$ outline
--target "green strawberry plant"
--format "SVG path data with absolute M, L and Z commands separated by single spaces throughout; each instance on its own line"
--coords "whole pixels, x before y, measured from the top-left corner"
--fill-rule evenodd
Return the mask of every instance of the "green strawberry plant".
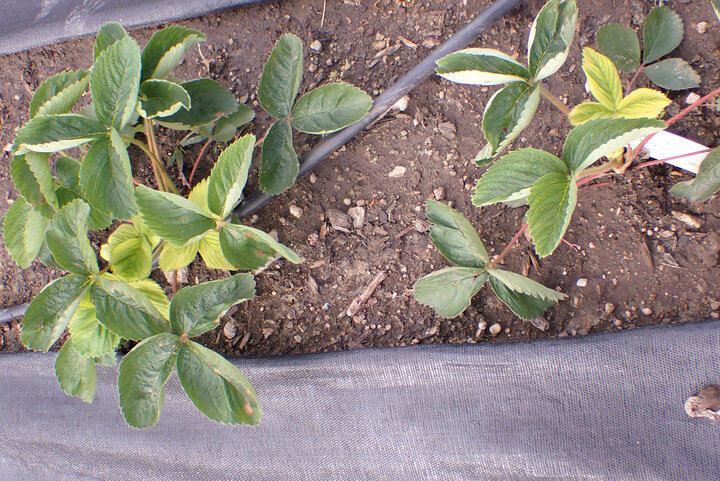
M 657 85 L 668 90 L 682 90 L 699 87 L 700 77 L 687 62 L 679 58 L 660 59 L 675 50 L 681 43 L 684 33 L 683 23 L 679 15 L 665 5 L 659 5 L 650 11 L 643 26 L 643 49 L 641 54 L 640 45 L 637 34 L 634 29 L 617 24 L 611 24 L 600 28 L 597 34 L 598 49 L 609 57 L 617 68 L 625 72 L 636 72 L 629 86 L 628 91 L 641 72 Z
M 531 122 L 539 104 L 540 94 L 547 95 L 540 82 L 558 71 L 567 58 L 575 29 L 577 14 L 576 0 L 550 0 L 541 10 L 535 19 L 529 35 L 528 44 L 527 67 L 511 57 L 497 50 L 481 48 L 469 48 L 447 55 L 438 61 L 436 71 L 440 76 L 457 83 L 476 85 L 506 85 L 490 98 L 483 113 L 482 128 L 487 143 L 474 160 L 479 164 L 488 163 L 511 144 Z
M 501 254 L 491 261 L 475 229 L 460 213 L 436 201 L 428 201 L 426 208 L 432 243 L 455 267 L 438 270 L 418 280 L 414 285 L 415 297 L 420 303 L 433 307 L 442 317 L 456 317 L 471 304 L 472 298 L 488 280 L 492 290 L 521 319 L 533 320 L 542 316 L 546 309 L 566 296 L 517 274 L 496 268 L 526 228 L 540 258 L 551 255 L 562 241 L 576 207 L 579 188 L 601 176 L 625 173 L 643 145 L 638 146 L 624 158 L 624 147 L 634 140 L 651 137 L 687 113 L 690 107 L 668 121 L 656 120 L 670 102 L 663 93 L 650 89 L 630 90 L 624 97 L 616 60 L 585 47 L 582 66 L 591 94 L 598 102 L 584 102 L 569 110 L 556 99 L 551 99 L 576 127 L 567 135 L 560 157 L 542 150 L 525 148 L 510 152 L 496 160 L 484 173 L 477 183 L 471 202 L 478 207 L 499 203 L 514 207 L 528 206 L 523 226 Z M 537 91 L 532 65 L 535 39 L 562 39 L 550 53 L 561 64 L 565 59 L 572 38 L 561 35 L 576 21 L 575 1 L 550 0 L 541 10 L 533 25 L 529 50 L 530 75 L 521 74 L 520 67 L 496 53 L 490 54 L 483 49 L 471 49 L 451 54 L 438 61 L 438 73 L 447 79 L 464 83 L 487 84 L 488 79 L 517 72 L 516 79 L 488 101 L 483 120 L 483 130 L 492 147 L 486 152 L 493 155 L 510 143 L 508 134 L 501 143 L 493 143 L 489 134 L 498 112 L 506 113 L 504 132 L 514 132 L 525 127 L 532 116 L 516 115 L 518 104 L 514 97 L 503 98 L 501 93 L 512 86 Z M 693 200 L 705 200 L 720 190 L 720 151 L 716 148 L 708 154 L 694 180 L 673 186 L 671 193 Z M 678 44 L 663 40 L 662 32 L 669 30 L 668 37 L 677 38 L 677 26 L 672 12 L 666 7 L 657 7 L 651 12 L 645 25 L 646 57 L 647 63 L 670 52 Z M 720 93 L 718 89 L 696 103 L 693 108 Z M 535 111 L 537 101 L 521 103 Z M 637 166 L 644 167 L 664 161 L 660 159 Z
M 232 210 L 242 201 L 256 143 L 254 134 L 234 138 L 256 115 L 216 81 L 207 78 L 182 82 L 169 76 L 189 48 L 206 39 L 202 32 L 174 25 L 157 32 L 142 50 L 117 22 L 102 26 L 95 41 L 93 68 L 59 73 L 40 84 L 30 104 L 29 121 L 20 129 L 13 144 L 12 178 L 20 195 L 3 218 L 3 238 L 10 255 L 23 269 L 36 259 L 69 273 L 45 286 L 29 305 L 22 323 L 21 339 L 27 348 L 47 352 L 66 331 L 70 332 L 56 360 L 55 373 L 64 392 L 91 403 L 95 393 L 97 363 L 115 365 L 117 349 L 127 340 L 137 343 L 120 362 L 118 382 L 121 408 L 128 425 L 145 428 L 157 422 L 164 402 L 164 385 L 176 368 L 184 390 L 199 410 L 212 420 L 226 424 L 258 424 L 261 413 L 255 392 L 241 372 L 221 356 L 190 340 L 218 326 L 220 317 L 232 306 L 255 296 L 255 280 L 249 272 L 176 290 L 170 301 L 162 287 L 150 278 L 156 260 L 166 273 L 185 267 L 199 254 L 207 267 L 228 270 L 255 270 L 277 256 L 299 264 L 300 256 L 260 230 L 230 221 Z M 340 129 L 367 114 L 371 101 L 367 94 L 346 84 L 331 84 L 311 91 L 291 106 L 299 89 L 302 52 L 298 37 L 283 35 L 266 66 L 258 94 L 265 107 L 288 105 L 270 111 L 280 119 L 269 131 L 263 143 L 262 163 L 275 163 L 280 180 L 266 172 L 265 179 L 285 188 L 294 182 L 298 167 L 292 176 L 285 175 L 293 138 L 275 134 L 290 125 L 305 132 L 322 133 Z M 192 187 L 187 197 L 182 196 L 168 174 L 154 135 L 156 127 L 189 131 L 179 147 L 201 141 L 227 143 L 207 178 Z M 153 189 L 134 179 L 128 149 L 133 144 L 148 157 L 158 187 Z M 89 232 L 113 228 L 97 254 L 88 238 Z M 77 105 L 89 89 L 85 107 Z M 292 52 L 284 57 L 283 47 L 290 45 Z
M 279 194 L 295 183 L 299 168 L 298 157 L 293 147 L 293 129 L 310 134 L 328 134 L 339 130 L 359 120 L 367 114 L 372 105 L 371 97 L 358 88 L 341 82 L 322 85 L 305 94 L 296 100 L 302 79 L 303 65 L 303 50 L 301 41 L 296 35 L 286 34 L 280 37 L 263 69 L 258 88 L 258 99 L 262 107 L 268 114 L 277 119 L 268 130 L 262 142 L 261 155 L 262 162 L 259 179 L 261 189 L 267 194 Z

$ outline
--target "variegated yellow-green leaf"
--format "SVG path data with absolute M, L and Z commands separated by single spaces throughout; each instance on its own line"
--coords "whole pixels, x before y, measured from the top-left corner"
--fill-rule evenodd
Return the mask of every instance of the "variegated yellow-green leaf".
M 211 172 L 207 188 L 207 201 L 210 211 L 222 218 L 227 217 L 241 198 L 246 183 L 251 162 L 255 139 L 255 135 L 249 134 L 242 137 L 226 148 L 221 154 Z
M 543 7 L 535 19 L 530 32 L 528 42 L 528 59 L 529 71 L 535 80 L 540 80 L 557 72 L 567 58 L 574 33 L 577 16 L 577 8 L 575 0 L 549 0 Z
M 45 153 L 52 153 L 78 146 L 91 141 L 100 136 L 106 134 L 106 129 L 99 121 L 77 114 L 60 114 L 56 115 L 44 115 L 33 118 L 20 129 L 13 143 L 13 151 L 16 156 L 31 151 Z
M 123 27 L 118 23 L 114 22 L 108 22 L 101 27 L 96 38 L 94 46 L 93 55 L 95 60 L 111 45 L 127 36 L 127 34 Z
M 633 91 L 624 98 L 623 98 L 619 105 L 617 115 L 628 118 L 656 118 L 661 115 L 663 111 L 671 102 L 662 92 L 646 88 L 640 88 Z
M 436 71 L 440 76 L 457 83 L 479 85 L 495 85 L 518 81 L 529 81 L 531 76 L 526 67 L 507 55 L 494 49 L 476 48 L 469 48 L 448 55 L 437 61 Z
M 36 91 L 30 104 L 29 114 L 31 118 L 40 115 L 57 114 L 68 113 L 72 108 L 88 87 L 90 72 L 81 69 L 74 71 L 68 71 L 59 73 L 41 83 Z
M 140 93 L 138 111 L 144 118 L 165 117 L 173 114 L 182 108 L 191 109 L 191 99 L 188 93 L 184 88 L 177 84 L 167 80 L 151 79 L 143 82 L 140 86 Z
M 189 243 L 181 247 L 175 245 L 169 242 L 165 242 L 162 247 L 159 258 L 159 267 L 165 272 L 169 272 L 180 269 L 190 264 L 195 258 L 198 252 L 198 247 L 199 241 Z
M 170 73 L 176 65 L 180 63 L 186 51 L 193 46 L 207 38 L 202 32 L 177 25 L 171 25 L 154 34 L 142 52 L 142 80 L 153 79 L 161 79 Z
M 599 103 L 611 110 L 617 110 L 622 97 L 622 89 L 618 72 L 612 61 L 607 57 L 586 46 L 583 50 L 583 58 L 582 67 L 587 77 L 587 80 L 592 94 Z
M 530 207 L 527 213 L 527 221 L 530 235 L 535 245 L 535 249 L 538 256 L 543 257 L 550 255 L 561 241 L 570 222 L 577 200 L 577 186 L 574 178 L 567 174 L 552 172 L 539 179 L 530 189 L 528 201 Z
M 720 21 L 720 0 L 710 0 L 711 2 L 712 7 L 719 21 Z
M 568 119 L 572 125 L 579 125 L 593 119 L 602 118 L 611 118 L 615 115 L 615 111 L 608 108 L 596 102 L 583 102 L 573 108 L 568 116 Z

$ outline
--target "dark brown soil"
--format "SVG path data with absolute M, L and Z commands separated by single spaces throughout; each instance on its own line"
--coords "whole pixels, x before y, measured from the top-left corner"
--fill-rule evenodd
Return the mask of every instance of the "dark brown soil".
M 720 198 L 703 204 L 688 204 L 667 194 L 670 187 L 685 176 L 680 172 L 664 166 L 608 178 L 583 188 L 566 240 L 552 257 L 537 261 L 529 241 L 523 238 L 507 259 L 507 267 L 568 293 L 569 299 L 546 313 L 549 329 L 544 332 L 518 319 L 484 288 L 463 316 L 444 320 L 413 300 L 412 285 L 418 278 L 448 263 L 432 247 L 424 227 L 423 203 L 442 187 L 445 198 L 474 222 L 491 252 L 499 253 L 521 225 L 524 210 L 495 206 L 478 210 L 470 204 L 471 189 L 482 171 L 471 162 L 483 143 L 479 124 L 485 103 L 495 89 L 455 85 L 434 76 L 411 92 L 407 110 L 391 113 L 334 155 L 315 172 L 259 211 L 249 222 L 267 231 L 276 229 L 282 241 L 296 250 L 305 260 L 299 267 L 280 261 L 257 276 L 258 296 L 223 318 L 221 327 L 201 340 L 224 353 L 261 355 L 431 343 L 520 340 L 566 336 L 715 317 L 720 295 Z M 295 32 L 306 44 L 304 91 L 326 81 L 343 79 L 377 95 L 489 3 L 397 0 L 329 2 L 322 22 L 323 0 L 240 8 L 182 23 L 207 33 L 209 41 L 201 45 L 204 61 L 195 48 L 177 73 L 182 79 L 209 75 L 230 87 L 241 100 L 254 103 L 258 116 L 250 130 L 260 137 L 270 121 L 256 104 L 254 92 L 261 68 L 279 34 Z M 87 38 L 0 58 L 1 147 L 10 143 L 20 125 L 27 120 L 27 106 L 40 81 L 65 68 L 89 68 L 93 38 Z M 569 61 L 546 85 L 571 106 L 585 99 L 584 76 L 579 66 L 580 46 L 593 46 L 597 28 L 612 21 L 640 25 L 651 4 L 638 0 L 579 1 L 578 31 Z M 720 28 L 707 2 L 668 2 L 683 17 L 687 37 L 675 54 L 689 61 L 702 76 L 701 94 L 718 86 Z M 23 272 L 1 248 L 0 308 L 29 301 L 49 280 L 61 274 L 36 263 Z M 533 0 L 504 19 L 475 43 L 525 57 L 528 28 L 543 2 Z M 535 122 L 515 145 L 558 152 L 570 126 L 549 103 L 541 103 Z M 717 145 L 718 114 L 708 106 L 675 125 L 672 130 L 710 146 Z M 329 211 L 346 212 L 352 205 L 366 208 L 364 227 L 343 232 L 331 228 Z M 359 313 L 352 317 L 340 315 L 381 270 L 388 275 Z M 10 155 L 4 151 L 0 167 L 1 215 L 17 196 L 8 173 Z M 5 350 L 17 349 L 17 325 L 1 327 Z M 191 265 L 190 282 L 206 280 L 223 273 L 206 271 L 199 262 Z M 295 146 L 302 153 L 319 141 L 317 137 L 299 136 Z M 693 228 L 674 217 L 673 211 L 696 216 L 701 227 Z M 667 112 L 674 114 L 685 105 L 686 92 L 678 92 Z M 161 26 L 131 32 L 142 45 Z M 229 339 L 222 333 L 225 322 L 236 322 L 237 334 Z M 207 174 L 218 152 L 205 156 L 200 174 Z M 496 338 L 482 328 L 499 322 L 503 330 Z M 374 58 L 383 48 L 400 44 L 395 54 Z M 387 176 L 397 165 L 407 169 L 401 178 Z M 291 204 L 303 209 L 299 219 L 289 214 Z M 323 43 L 320 53 L 307 48 L 316 39 Z M 708 31 L 700 35 L 696 24 L 708 21 Z M 198 145 L 187 151 L 186 158 L 194 160 Z

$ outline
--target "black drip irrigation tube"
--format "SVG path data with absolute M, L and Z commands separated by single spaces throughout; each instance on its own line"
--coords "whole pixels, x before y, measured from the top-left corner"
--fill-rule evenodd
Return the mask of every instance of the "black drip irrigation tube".
M 397 101 L 434 73 L 436 61 L 449 54 L 466 47 L 495 23 L 499 19 L 521 4 L 523 0 L 498 0 L 481 12 L 462 29 L 433 51 L 423 60 L 398 80 L 374 100 L 373 106 L 367 115 L 359 121 L 344 129 L 328 136 L 300 158 L 300 167 L 298 177 L 306 174 L 363 130 L 384 116 Z M 233 217 L 242 218 L 251 215 L 274 197 L 258 191 L 242 202 L 233 212 Z M 28 303 L 15 306 L 0 310 L 0 324 L 7 323 L 24 316 Z

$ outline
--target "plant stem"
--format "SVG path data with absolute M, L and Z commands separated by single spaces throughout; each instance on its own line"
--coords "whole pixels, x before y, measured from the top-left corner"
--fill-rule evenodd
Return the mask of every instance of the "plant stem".
M 515 235 L 498 257 L 494 259 L 488 264 L 488 268 L 493 268 L 502 261 L 512 248 L 516 242 L 529 226 L 526 222 Z
M 692 156 L 705 153 L 710 152 L 711 149 L 704 149 L 699 151 L 683 154 L 671 157 L 662 159 L 658 159 L 642 163 L 634 167 L 634 169 L 638 169 L 655 165 L 665 162 L 678 159 Z
M 632 89 L 636 80 L 637 80 L 644 69 L 645 65 L 641 65 L 636 71 L 625 91 L 625 96 L 629 95 L 628 94 Z
M 548 100 L 559 110 L 566 116 L 569 116 L 571 110 L 557 98 L 543 87 L 539 85 L 539 90 L 542 95 Z
M 212 141 L 209 137 L 202 147 L 195 161 L 194 165 L 187 182 L 189 186 L 192 186 L 192 181 L 200 161 L 205 152 L 205 151 L 208 146 Z

